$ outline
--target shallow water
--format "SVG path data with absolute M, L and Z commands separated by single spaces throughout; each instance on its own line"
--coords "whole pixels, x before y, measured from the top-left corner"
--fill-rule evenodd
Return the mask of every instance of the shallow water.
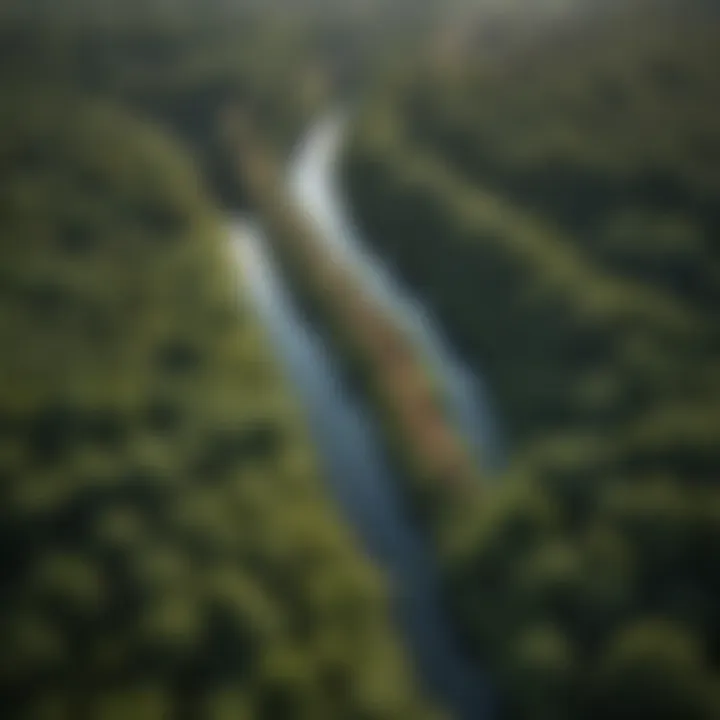
M 284 371 L 298 395 L 324 468 L 328 489 L 367 553 L 383 570 L 393 590 L 395 616 L 424 689 L 459 720 L 491 718 L 490 695 L 482 674 L 466 659 L 456 641 L 440 599 L 438 578 L 432 555 L 410 517 L 400 494 L 401 485 L 386 455 L 373 415 L 345 380 L 338 361 L 296 305 L 276 267 L 259 227 L 246 221 L 237 221 L 232 228 L 233 242 L 253 304 L 262 319 Z M 346 122 L 339 113 L 323 118 L 310 132 L 291 162 L 288 174 L 291 191 L 316 223 L 329 252 L 336 253 L 339 262 L 348 263 L 367 289 L 407 331 L 434 366 L 457 426 L 487 465 L 497 450 L 496 435 L 479 384 L 445 346 L 444 340 L 417 302 L 405 292 L 379 260 L 369 253 L 350 222 L 335 181 L 335 162 Z

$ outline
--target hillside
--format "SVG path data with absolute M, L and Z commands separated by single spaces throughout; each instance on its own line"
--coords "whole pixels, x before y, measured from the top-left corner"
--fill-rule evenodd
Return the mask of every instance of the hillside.
M 294 143 L 312 111 L 325 95 L 326 81 L 321 65 L 323 50 L 320 40 L 334 27 L 332 20 L 313 23 L 312 16 L 299 20 L 263 11 L 243 1 L 230 8 L 220 0 L 167 5 L 162 2 L 97 4 L 91 0 L 64 0 L 44 6 L 22 4 L 12 12 L 13 2 L 0 9 L 0 80 L 5 88 L 21 88 L 30 83 L 52 87 L 68 86 L 97 98 L 109 98 L 158 123 L 184 143 L 217 199 L 227 206 L 241 208 L 246 200 L 228 163 L 218 121 L 227 102 L 242 102 L 261 119 L 267 134 L 285 151 Z
M 504 686 L 507 718 L 710 718 L 716 716 L 720 645 L 720 593 L 715 568 L 720 536 L 720 405 L 718 311 L 720 306 L 719 205 L 720 100 L 713 70 L 719 64 L 716 16 L 694 7 L 682 13 L 656 5 L 652 14 L 623 9 L 523 36 L 508 53 L 488 54 L 470 38 L 455 57 L 430 53 L 380 81 L 363 111 L 344 163 L 347 186 L 363 234 L 428 303 L 465 357 L 489 384 L 512 447 L 510 468 L 484 492 L 466 524 L 446 528 L 448 582 L 462 628 Z
M 4 717 L 34 718 L 328 718 L 387 719 L 436 717 L 419 698 L 390 623 L 386 593 L 380 578 L 363 560 L 326 498 L 301 420 L 232 271 L 218 216 L 186 155 L 160 131 L 115 106 L 47 90 L 13 94 L 0 113 L 0 472 L 2 548 L 0 683 Z

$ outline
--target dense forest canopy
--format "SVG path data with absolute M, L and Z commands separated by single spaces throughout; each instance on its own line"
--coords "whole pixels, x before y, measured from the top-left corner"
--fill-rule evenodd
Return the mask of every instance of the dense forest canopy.
M 325 95 L 330 80 L 324 63 L 333 46 L 329 39 L 342 30 L 342 20 L 333 16 L 316 18 L 263 11 L 244 3 L 233 4 L 229 10 L 224 4 L 191 2 L 181 5 L 158 3 L 90 3 L 80 0 L 74 5 L 62 2 L 40 10 L 0 13 L 0 81 L 8 88 L 33 84 L 70 86 L 92 96 L 109 97 L 162 124 L 185 143 L 222 203 L 241 208 L 246 200 L 227 163 L 227 150 L 220 136 L 219 119 L 227 103 L 241 101 L 257 116 L 267 134 L 283 149 L 291 146 L 312 111 Z
M 465 26 L 459 43 L 423 53 L 381 81 L 365 107 L 344 163 L 347 186 L 366 237 L 425 297 L 458 346 L 489 383 L 513 445 L 510 469 L 469 513 L 464 525 L 446 528 L 448 581 L 464 629 L 503 686 L 508 718 L 716 718 L 720 664 L 720 590 L 716 571 L 720 534 L 720 396 L 718 314 L 720 307 L 720 175 L 720 101 L 714 70 L 718 65 L 718 21 L 713 9 L 699 4 L 643 3 L 529 32 L 527 26 L 514 33 L 512 51 L 490 52 L 482 45 L 489 28 Z
M 4 5 L 0 27 L 0 78 L 4 90 L 0 121 L 0 535 L 2 542 L 0 689 L 4 718 L 302 718 L 411 719 L 440 717 L 419 691 L 392 621 L 385 579 L 365 560 L 325 494 L 319 467 L 294 398 L 276 367 L 227 247 L 221 205 L 242 205 L 244 198 L 225 163 L 217 121 L 227 98 L 240 99 L 266 120 L 265 131 L 282 148 L 292 142 L 323 87 L 312 79 L 317 64 L 309 35 L 279 18 L 225 12 L 221 5 L 187 3 L 193 14 L 163 14 L 158 3 L 63 3 Z
M 111 106 L 48 93 L 18 97 L 0 115 L 0 220 L 2 243 L 0 475 L 2 479 L 3 601 L 0 679 L 11 717 L 283 717 L 425 718 L 394 640 L 381 579 L 363 562 L 323 496 L 318 471 L 296 409 L 267 352 L 257 321 L 238 295 L 237 278 L 230 272 L 218 217 L 182 151 L 159 132 Z
M 441 716 L 420 692 L 392 622 L 387 584 L 364 558 L 327 498 L 305 425 L 233 270 L 223 231 L 223 212 L 251 205 L 223 132 L 228 108 L 248 111 L 279 158 L 287 154 L 314 113 L 334 99 L 356 99 L 357 122 L 343 161 L 345 188 L 363 236 L 429 305 L 451 341 L 488 385 L 510 442 L 508 471 L 466 494 L 408 472 L 409 495 L 422 496 L 425 527 L 441 561 L 458 633 L 492 675 L 503 720 L 712 720 L 720 714 L 720 374 L 720 252 L 720 113 L 717 3 L 711 0 L 509 1 L 153 0 L 7 0 L 0 9 L 0 534 L 1 545 L 0 692 L 7 717 L 422 720 Z M 376 315 L 362 329 L 372 347 L 395 335 Z M 370 381 L 392 393 L 406 387 L 379 364 Z M 439 403 L 431 377 L 417 373 L 424 395 Z M 360 337 L 336 304 L 350 346 Z
M 0 677 L 7 717 L 387 718 L 431 716 L 420 703 L 390 627 L 382 580 L 361 558 L 325 498 L 298 414 L 229 266 L 218 216 L 183 152 L 158 131 L 112 106 L 48 92 L 17 97 L 0 114 L 0 221 L 3 259 L 0 277 L 0 376 L 0 457 L 3 557 Z

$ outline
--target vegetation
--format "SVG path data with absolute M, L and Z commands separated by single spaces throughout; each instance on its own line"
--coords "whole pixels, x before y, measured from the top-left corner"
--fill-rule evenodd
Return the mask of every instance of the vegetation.
M 161 133 L 112 106 L 45 92 L 14 97 L 0 115 L 0 233 L 3 259 L 0 277 L 1 408 L 0 453 L 3 563 L 0 671 L 6 717 L 40 717 L 371 718 L 431 717 L 418 698 L 390 626 L 385 591 L 378 575 L 361 558 L 327 502 L 296 410 L 275 369 L 251 311 L 238 296 L 237 279 L 230 271 L 218 218 L 183 153 Z
M 2 544 L 0 684 L 4 718 L 200 718 L 408 720 L 440 717 L 420 694 L 393 628 L 384 580 L 363 558 L 327 498 L 298 410 L 276 369 L 225 246 L 218 205 L 243 205 L 244 197 L 228 167 L 218 121 L 229 98 L 252 109 L 276 144 L 285 148 L 324 89 L 304 28 L 245 8 L 231 11 L 222 3 L 185 3 L 183 11 L 165 15 L 159 3 L 6 3 L 0 11 L 0 77 L 4 90 L 0 122 L 0 533 Z
M 456 434 L 428 365 L 405 331 L 388 318 L 349 268 L 328 255 L 324 242 L 318 239 L 314 225 L 295 205 L 284 188 L 282 166 L 273 155 L 253 123 L 243 112 L 228 115 L 228 141 L 234 146 L 238 161 L 238 170 L 249 198 L 264 223 L 277 258 L 305 307 L 319 321 L 344 361 L 348 374 L 371 399 L 385 432 L 385 438 L 399 469 L 413 477 L 414 492 L 411 498 L 418 513 L 430 522 L 434 521 L 438 495 L 443 496 L 449 488 L 468 491 L 477 484 L 476 470 L 471 456 Z
M 253 2 L 7 1 L 0 10 L 0 348 L 0 538 L 2 542 L 0 692 L 7 717 L 409 719 L 437 717 L 418 693 L 390 623 L 383 580 L 362 559 L 325 498 L 299 414 L 277 372 L 223 247 L 218 207 L 258 206 L 297 286 L 320 313 L 381 410 L 388 438 L 405 465 L 408 487 L 443 561 L 450 598 L 463 636 L 493 674 L 507 720 L 619 719 L 710 720 L 720 714 L 720 492 L 719 300 L 720 148 L 713 3 L 698 1 L 678 14 L 670 0 L 609 7 L 555 28 L 556 11 L 532 13 L 532 31 L 512 25 L 527 14 L 521 0 L 479 28 L 472 7 L 444 25 L 432 1 L 415 15 L 351 3 L 342 12 L 319 0 L 272 14 Z M 463 354 L 489 381 L 513 447 L 511 466 L 497 483 L 475 488 L 476 474 L 443 415 L 432 377 L 408 341 L 314 245 L 312 231 L 278 193 L 273 153 L 257 141 L 230 155 L 225 130 L 238 131 L 240 115 L 255 117 L 266 141 L 282 154 L 336 79 L 350 84 L 369 68 L 386 76 L 364 106 L 345 161 L 348 186 L 366 237 L 428 301 Z M 376 47 L 367 32 L 385 24 Z
M 711 9 L 654 7 L 653 12 L 617 8 L 516 43 L 510 56 L 473 48 L 473 36 L 450 57 L 436 51 L 384 80 L 365 107 L 345 160 L 346 182 L 364 234 L 429 303 L 461 351 L 487 379 L 513 445 L 512 462 L 505 476 L 472 502 L 449 494 L 436 504 L 436 532 L 459 621 L 475 650 L 493 669 L 505 699 L 505 718 L 713 718 L 720 712 L 720 590 L 716 570 L 719 532 L 720 406 L 718 314 L 720 279 L 716 238 L 720 229 L 719 125 L 717 87 L 712 74 L 719 61 Z M 447 508 L 466 507 L 462 523 Z
M 321 41 L 333 25 L 330 21 L 315 28 L 309 20 L 262 11 L 246 1 L 230 5 L 219 0 L 204 3 L 191 0 L 185 3 L 96 3 L 89 0 L 64 0 L 41 7 L 20 2 L 13 13 L 13 1 L 0 14 L 0 80 L 8 87 L 40 82 L 51 85 L 69 85 L 93 96 L 110 97 L 163 125 L 189 147 L 200 169 L 223 204 L 236 207 L 244 205 L 243 193 L 230 169 L 218 130 L 223 107 L 230 101 L 242 100 L 262 121 L 267 134 L 284 149 L 290 145 L 325 92 L 328 80 L 322 66 L 325 47 Z

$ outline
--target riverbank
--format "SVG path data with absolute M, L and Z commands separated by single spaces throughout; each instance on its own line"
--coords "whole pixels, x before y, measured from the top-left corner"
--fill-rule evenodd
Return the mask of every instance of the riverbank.
M 231 223 L 231 240 L 244 281 L 243 286 L 265 330 L 289 386 L 293 387 L 305 425 L 320 462 L 326 493 L 363 550 L 383 577 L 383 586 L 388 586 L 396 629 L 423 693 L 442 707 L 453 720 L 475 720 L 492 717 L 487 681 L 463 652 L 443 602 L 441 581 L 431 549 L 414 521 L 371 409 L 360 391 L 348 382 L 341 357 L 337 357 L 309 318 L 302 311 L 272 257 L 267 239 L 257 225 L 239 221 Z M 299 170 L 304 175 L 308 163 L 300 157 Z
M 385 309 L 366 291 L 349 266 L 327 252 L 312 221 L 293 200 L 284 185 L 282 165 L 246 122 L 236 117 L 231 137 L 237 158 L 238 174 L 267 230 L 268 239 L 279 263 L 303 302 L 328 330 L 329 337 L 376 410 L 391 454 L 398 464 L 415 512 L 441 546 L 446 529 L 481 498 L 481 486 L 479 472 L 468 448 L 454 426 L 427 358 L 417 349 L 406 330 L 389 319 Z
M 241 223 L 232 235 L 258 311 L 275 347 L 275 352 L 299 398 L 315 446 L 324 463 L 323 475 L 329 492 L 367 552 L 384 573 L 390 586 L 397 622 L 424 689 L 458 720 L 474 720 L 493 716 L 487 679 L 468 655 L 452 621 L 443 592 L 446 587 L 436 553 L 437 548 L 418 521 L 417 505 L 409 503 L 407 466 L 399 462 L 398 452 L 389 452 L 387 433 L 378 416 L 382 410 L 367 391 L 369 377 L 348 346 L 340 353 L 338 340 L 327 342 L 328 327 L 309 294 L 298 292 L 297 283 L 288 282 L 287 264 L 281 268 L 283 256 L 259 223 Z M 353 233 L 352 223 L 336 186 L 336 163 L 344 135 L 345 113 L 335 111 L 322 115 L 308 130 L 285 166 L 282 181 L 288 187 L 289 199 L 301 212 L 312 233 L 312 241 L 328 267 L 346 268 L 349 278 L 387 327 L 403 336 L 403 347 L 422 363 L 449 428 L 484 447 L 493 441 L 488 409 L 477 384 L 443 341 L 442 333 L 425 314 L 420 303 L 397 284 L 381 260 L 364 251 L 363 239 Z

